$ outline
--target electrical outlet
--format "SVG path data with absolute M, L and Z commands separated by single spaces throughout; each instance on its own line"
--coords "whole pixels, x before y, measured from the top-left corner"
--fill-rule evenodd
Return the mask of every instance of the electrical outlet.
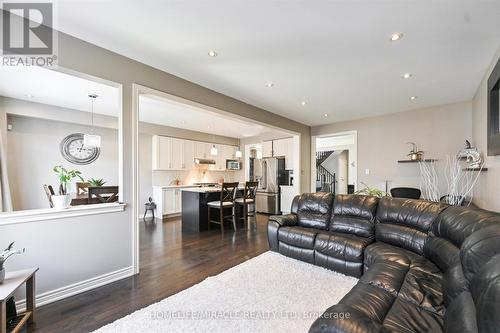
M 10 131 L 13 129 L 13 125 L 12 124 L 8 124 L 7 126 L 7 130 Z
M 370 169 L 365 169 L 365 174 L 368 175 L 370 174 Z

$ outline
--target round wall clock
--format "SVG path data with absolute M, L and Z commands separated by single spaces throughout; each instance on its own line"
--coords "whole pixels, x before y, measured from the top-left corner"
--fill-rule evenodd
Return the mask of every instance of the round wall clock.
M 100 153 L 100 148 L 92 148 L 84 147 L 83 140 L 84 135 L 81 133 L 75 133 L 69 135 L 62 140 L 60 144 L 60 150 L 63 157 L 68 161 L 74 164 L 83 165 L 89 164 L 95 161 L 99 157 Z

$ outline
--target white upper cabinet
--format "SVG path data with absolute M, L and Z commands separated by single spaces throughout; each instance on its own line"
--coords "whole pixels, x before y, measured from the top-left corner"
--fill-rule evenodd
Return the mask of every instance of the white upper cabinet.
M 273 142 L 271 141 L 264 141 L 262 144 L 262 155 L 264 158 L 269 157 L 273 157 Z
M 203 142 L 195 142 L 195 158 L 199 158 L 204 159 L 209 158 L 210 154 L 210 149 L 211 145 L 209 143 Z
M 189 170 L 193 168 L 194 167 L 195 149 L 195 142 L 193 141 L 188 140 L 184 140 L 184 144 L 183 163 L 183 169 Z
M 180 170 L 184 169 L 184 140 L 174 138 L 172 139 L 171 140 L 172 145 L 171 154 L 171 165 L 170 169 L 175 170 Z
M 172 161 L 171 162 L 172 152 L 172 139 L 167 137 L 159 136 L 153 136 L 152 140 L 152 144 L 153 170 L 167 170 L 171 169 Z
M 276 157 L 282 157 L 286 156 L 287 150 L 287 139 L 280 139 L 278 140 L 274 140 L 273 143 L 273 156 Z
M 152 140 L 152 147 L 153 170 L 190 170 L 195 166 L 194 161 L 195 158 L 206 159 L 211 159 L 215 160 L 216 164 L 210 166 L 210 170 L 216 170 L 221 171 L 226 170 L 226 160 L 231 159 L 235 159 L 235 153 L 238 147 L 218 144 L 214 145 L 218 149 L 218 153 L 215 157 L 210 154 L 210 150 L 214 144 L 205 142 L 199 142 L 155 135 Z
M 262 155 L 264 158 L 269 157 L 285 157 L 285 169 L 289 170 L 293 169 L 294 151 L 293 146 L 294 148 L 293 138 L 287 138 L 283 139 L 279 139 L 271 141 L 266 141 L 262 142 Z

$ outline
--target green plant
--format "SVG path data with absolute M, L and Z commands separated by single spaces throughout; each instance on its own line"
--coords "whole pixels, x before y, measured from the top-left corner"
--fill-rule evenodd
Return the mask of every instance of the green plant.
M 368 185 L 362 182 L 361 184 L 364 185 L 364 188 L 353 193 L 359 195 L 364 195 L 375 196 L 380 198 L 386 196 L 390 196 L 390 194 L 384 191 L 374 188 L 369 187 Z
M 55 166 L 52 170 L 56 173 L 59 180 L 60 185 L 59 186 L 59 195 L 63 195 L 67 194 L 67 186 L 70 181 L 75 178 L 79 178 L 83 183 L 84 180 L 81 175 L 81 172 L 76 170 L 68 170 L 65 168 L 61 166 Z
M 96 179 L 92 178 L 92 179 L 86 181 L 91 185 L 89 186 L 96 187 L 100 187 L 105 186 L 103 185 L 107 183 L 102 179 Z
M 9 245 L 4 251 L 0 253 L 0 270 L 2 270 L 5 262 L 9 257 L 15 254 L 21 254 L 25 252 L 25 248 L 24 248 L 17 250 L 13 250 L 12 248 L 14 244 L 14 242 L 13 242 L 9 244 Z

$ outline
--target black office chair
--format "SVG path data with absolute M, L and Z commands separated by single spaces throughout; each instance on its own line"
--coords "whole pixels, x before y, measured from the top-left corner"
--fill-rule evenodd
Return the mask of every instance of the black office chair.
M 416 188 L 402 187 L 395 187 L 397 188 L 392 188 L 390 191 L 392 197 L 397 198 L 420 199 L 421 195 L 421 190 Z

